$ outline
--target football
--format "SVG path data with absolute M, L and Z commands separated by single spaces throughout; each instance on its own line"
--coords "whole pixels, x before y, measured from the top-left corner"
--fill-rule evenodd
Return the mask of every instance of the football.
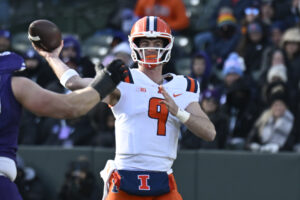
M 38 20 L 36 20 L 32 22 L 29 26 L 28 31 L 28 36 L 29 40 L 33 42 L 37 47 L 41 48 L 46 51 L 50 52 L 57 48 L 60 45 L 62 38 L 61 32 L 59 28 L 52 22 L 48 20 L 42 19 Z

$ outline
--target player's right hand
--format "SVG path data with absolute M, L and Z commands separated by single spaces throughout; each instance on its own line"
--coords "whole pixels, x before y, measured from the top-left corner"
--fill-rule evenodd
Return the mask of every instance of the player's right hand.
M 102 65 L 99 65 L 103 68 L 97 67 L 96 68 L 96 75 L 92 82 L 90 84 L 93 88 L 97 90 L 100 95 L 101 99 L 103 99 L 114 90 L 117 86 L 127 75 L 127 68 L 122 60 L 116 59 L 118 60 L 115 60 L 105 68 L 104 69 Z
M 51 52 L 48 52 L 37 46 L 32 42 L 31 43 L 33 47 L 38 53 L 40 55 L 46 59 L 50 57 L 54 58 L 58 58 L 63 47 L 63 40 L 62 40 L 60 45 L 58 46 L 60 47 L 58 47 Z
M 127 75 L 127 70 L 128 70 L 123 61 L 119 59 L 116 59 L 107 66 L 107 71 L 111 74 L 111 78 L 116 85 L 117 85 L 121 82 L 120 81 L 124 80 Z

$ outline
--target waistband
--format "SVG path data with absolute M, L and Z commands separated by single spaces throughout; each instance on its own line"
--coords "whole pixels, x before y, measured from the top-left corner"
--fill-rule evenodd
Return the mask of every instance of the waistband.
M 175 178 L 173 174 L 173 173 L 169 174 L 168 175 L 169 183 L 170 191 L 175 190 L 177 190 L 177 186 Z M 117 171 L 113 171 L 109 179 L 109 185 L 112 185 L 113 183 L 113 178 L 114 180 L 114 184 L 115 184 L 120 181 L 115 179 L 119 179 L 120 177 L 120 176 Z

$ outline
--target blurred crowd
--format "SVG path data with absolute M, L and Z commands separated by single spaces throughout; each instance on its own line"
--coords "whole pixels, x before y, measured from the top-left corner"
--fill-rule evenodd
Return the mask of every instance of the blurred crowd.
M 193 26 L 186 12 L 185 1 L 179 0 L 137 0 L 134 7 L 120 8 L 114 12 L 108 22 L 106 29 L 96 31 L 94 35 L 85 40 L 90 46 L 83 48 L 82 40 L 76 33 L 64 34 L 64 46 L 61 52 L 61 58 L 70 67 L 76 70 L 82 77 L 91 77 L 95 75 L 94 66 L 101 62 L 106 67 L 113 59 L 119 58 L 132 68 L 138 67 L 131 61 L 131 52 L 127 37 L 134 22 L 145 15 L 154 15 L 159 16 L 171 25 L 175 38 L 184 38 L 189 41 L 177 40 L 174 45 L 170 63 L 166 64 L 164 72 L 191 76 L 199 82 L 201 89 L 199 104 L 215 125 L 217 132 L 217 136 L 214 142 L 206 142 L 196 137 L 183 126 L 179 145 L 180 149 L 219 149 L 246 150 L 258 152 L 266 152 L 291 151 L 300 152 L 300 23 L 300 0 L 222 0 L 214 7 L 215 12 L 210 16 L 211 20 L 206 22 L 210 24 L 208 29 L 195 33 L 189 32 L 189 28 Z M 19 143 L 27 145 L 59 145 L 65 147 L 71 147 L 81 145 L 88 145 L 114 148 L 114 116 L 106 104 L 100 103 L 87 115 L 78 119 L 62 120 L 35 116 L 24 109 L 20 130 Z M 30 47 L 23 50 L 13 49 L 12 40 L 14 36 L 8 29 L 0 29 L 0 52 L 8 50 L 16 51 L 22 55 L 26 62 L 27 69 L 15 75 L 28 77 L 43 87 L 56 92 L 65 93 L 70 92 L 61 85 L 45 61 Z M 100 47 L 95 54 L 92 48 L 97 43 Z M 191 46 L 184 46 L 187 42 Z
M 97 185 L 96 178 L 92 171 L 91 161 L 87 157 L 83 155 L 79 155 L 76 159 L 72 160 L 67 164 L 65 174 L 64 172 L 64 177 L 54 193 L 50 195 L 54 198 L 52 199 L 63 200 L 95 200 L 100 199 L 99 185 Z M 17 177 L 15 182 L 24 200 L 44 200 L 49 199 L 49 189 L 48 187 L 49 183 L 44 180 L 37 172 L 35 168 L 27 165 L 21 156 L 17 155 Z

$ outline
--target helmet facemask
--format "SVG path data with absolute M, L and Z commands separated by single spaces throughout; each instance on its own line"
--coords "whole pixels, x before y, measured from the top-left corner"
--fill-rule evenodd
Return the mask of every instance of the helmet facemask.
M 130 46 L 132 50 L 132 51 L 131 55 L 134 62 L 137 62 L 141 64 L 148 64 L 148 68 L 153 68 L 159 64 L 163 64 L 168 62 L 171 56 L 171 50 L 173 46 L 173 36 L 164 34 L 166 36 L 162 37 L 146 37 L 146 34 L 142 34 L 142 35 L 138 37 L 130 36 L 129 37 Z M 162 47 L 139 47 L 138 41 L 140 38 L 144 38 L 151 39 L 159 38 L 164 40 L 164 46 Z M 153 54 L 149 53 L 149 51 L 153 52 Z M 155 32 L 154 34 L 160 34 L 156 32 Z
M 133 61 L 138 63 L 149 68 L 153 68 L 158 65 L 166 63 L 169 61 L 171 54 L 171 50 L 173 46 L 173 41 L 174 39 L 171 33 L 171 30 L 168 24 L 157 16 L 145 16 L 137 21 L 132 28 L 131 33 L 129 37 L 129 41 L 131 49 L 131 54 Z M 164 42 L 164 46 L 158 45 L 155 47 L 145 45 L 140 46 L 139 41 L 141 38 L 152 39 L 162 39 Z M 153 54 L 150 53 L 153 52 Z

